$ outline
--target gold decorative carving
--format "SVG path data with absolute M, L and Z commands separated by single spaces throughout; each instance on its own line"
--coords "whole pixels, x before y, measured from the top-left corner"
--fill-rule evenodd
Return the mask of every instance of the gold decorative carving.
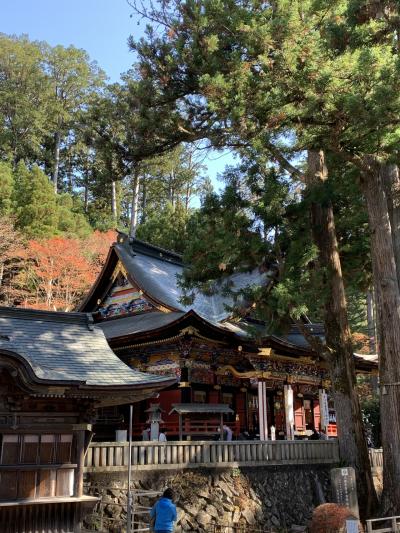
M 198 329 L 193 327 L 194 326 L 189 326 L 180 330 L 180 332 L 181 335 L 189 335 L 200 336 L 199 330 Z
M 128 275 L 126 270 L 120 260 L 119 260 L 111 276 L 111 281 L 114 282 L 117 277 L 120 273 L 126 278 L 128 279 Z
M 300 363 L 314 365 L 316 364 L 316 360 L 309 356 L 306 356 L 299 358 L 297 361 Z
M 221 345 L 225 344 L 224 341 L 214 340 L 200 334 L 199 330 L 196 328 L 192 326 L 188 326 L 188 327 L 182 329 L 179 333 L 178 337 L 182 337 L 186 335 L 191 335 L 208 342 L 214 344 Z
M 270 347 L 262 347 L 264 348 L 259 348 L 258 354 L 257 355 L 265 357 L 269 357 L 275 354 L 272 348 Z
M 241 379 L 247 379 L 251 378 L 266 379 L 271 377 L 272 373 L 269 371 L 255 371 L 257 370 L 252 371 L 240 372 L 235 369 L 232 365 L 226 365 L 218 369 L 214 372 L 218 375 L 223 375 L 227 372 L 229 372 L 235 377 Z

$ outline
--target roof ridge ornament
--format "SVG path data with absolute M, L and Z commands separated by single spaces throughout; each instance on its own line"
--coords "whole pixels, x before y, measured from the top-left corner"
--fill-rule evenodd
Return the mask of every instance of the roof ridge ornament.
M 192 326 L 189 326 L 180 330 L 180 334 L 185 335 L 190 335 L 199 336 L 200 338 L 200 333 L 198 329 Z

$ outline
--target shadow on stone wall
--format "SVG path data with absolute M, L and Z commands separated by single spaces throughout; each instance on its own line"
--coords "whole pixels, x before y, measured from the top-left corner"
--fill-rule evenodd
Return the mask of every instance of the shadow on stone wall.
M 232 533 L 304 531 L 315 507 L 329 498 L 330 487 L 329 468 L 313 466 L 285 467 L 271 467 L 218 470 L 213 469 L 176 471 L 166 470 L 133 473 L 133 488 L 140 491 L 162 491 L 167 487 L 173 488 L 177 496 L 176 501 L 178 513 L 177 533 L 186 532 L 213 533 L 221 532 Z M 86 494 L 102 496 L 102 504 L 94 515 L 87 520 L 87 529 L 114 533 L 124 531 L 126 516 L 126 496 L 127 478 L 126 473 L 91 474 L 86 474 Z M 139 504 L 148 507 L 154 504 L 155 497 L 140 496 Z

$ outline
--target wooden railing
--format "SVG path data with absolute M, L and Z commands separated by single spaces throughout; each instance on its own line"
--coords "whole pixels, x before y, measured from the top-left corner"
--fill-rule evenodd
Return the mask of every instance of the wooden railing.
M 400 516 L 395 516 L 391 517 L 375 519 L 371 519 L 366 521 L 367 529 L 367 533 L 398 533 L 400 530 Z
M 371 465 L 373 467 L 383 467 L 383 450 L 381 449 L 369 449 L 369 453 Z
M 245 441 L 223 442 L 201 441 L 173 441 L 165 443 L 153 441 L 147 442 L 133 442 L 132 447 L 132 469 L 139 470 L 209 467 L 224 467 L 274 465 L 303 464 L 316 464 L 337 463 L 339 459 L 338 443 L 335 439 L 331 441 Z M 107 443 L 94 443 L 90 445 L 86 458 L 85 468 L 86 472 L 122 471 L 127 469 L 129 453 L 128 443 L 114 442 Z
M 220 426 L 220 419 L 194 420 L 188 418 L 183 420 L 182 429 L 183 436 L 194 436 L 198 437 L 205 436 L 212 436 L 217 434 Z M 176 420 L 163 421 L 162 428 L 166 430 L 166 431 L 169 436 L 179 436 L 179 422 L 177 418 Z M 148 428 L 148 424 L 139 423 L 141 424 L 133 424 L 132 432 L 133 436 L 141 438 L 143 429 Z M 240 420 L 226 423 L 236 437 L 240 434 Z

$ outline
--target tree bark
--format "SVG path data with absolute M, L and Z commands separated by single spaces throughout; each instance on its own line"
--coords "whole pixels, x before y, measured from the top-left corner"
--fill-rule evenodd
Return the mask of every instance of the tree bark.
M 392 236 L 396 266 L 398 283 L 400 288 L 400 179 L 398 166 L 394 164 L 383 164 L 381 167 L 381 171 L 382 181 L 387 199 L 387 200 Z
M 400 361 L 399 357 L 400 349 L 400 295 L 393 242 L 393 236 L 390 221 L 388 202 L 383 182 L 388 170 L 373 157 L 365 157 L 363 161 L 364 170 L 361 177 L 361 186 L 366 201 L 370 227 L 372 264 L 376 299 L 378 336 L 380 352 L 380 363 L 379 367 L 380 383 L 380 398 L 383 452 L 383 472 L 384 486 L 382 502 L 384 514 L 391 515 L 400 514 Z
M 58 130 L 55 134 L 54 160 L 54 166 L 52 179 L 54 188 L 54 191 L 57 195 L 58 189 L 58 176 L 59 172 L 60 152 L 61 136 L 59 131 Z
M 117 200 L 116 187 L 116 183 L 114 180 L 111 183 L 112 197 L 112 216 L 114 223 L 117 223 L 118 216 L 117 207 Z
M 173 170 L 169 176 L 169 193 L 168 191 L 169 200 L 172 206 L 175 207 L 175 184 L 174 186 L 175 180 L 175 173 Z
M 373 293 L 372 290 L 368 290 L 366 298 L 367 312 L 367 321 L 369 344 L 369 349 L 371 354 L 376 353 L 377 349 L 376 344 L 376 327 L 375 314 Z
M 139 196 L 140 180 L 140 176 L 138 167 L 135 167 L 132 182 L 132 197 L 131 208 L 130 227 L 130 231 L 129 233 L 130 237 L 135 238 L 138 221 L 138 212 Z
M 88 211 L 89 191 L 89 172 L 87 168 L 85 170 L 84 190 L 84 212 L 87 213 Z
M 142 224 L 146 221 L 146 217 L 147 197 L 147 193 L 146 180 L 142 178 L 142 193 L 141 212 L 141 222 Z
M 311 199 L 311 219 L 313 239 L 319 250 L 319 263 L 324 272 L 324 281 L 326 292 L 324 321 L 326 344 L 330 352 L 328 362 L 338 422 L 338 434 L 341 457 L 355 468 L 356 473 L 360 511 L 363 517 L 370 516 L 377 504 L 377 500 L 373 482 L 367 444 L 364 431 L 359 400 L 355 389 L 356 377 L 353 347 L 347 312 L 347 306 L 332 205 L 325 191 L 326 182 L 328 175 L 323 151 L 308 151 L 308 171 L 305 177 L 307 189 L 306 193 L 315 193 Z M 316 199 L 319 192 L 321 199 Z
M 192 191 L 191 185 L 189 183 L 187 186 L 185 198 L 185 212 L 187 213 L 189 212 L 189 208 Z

